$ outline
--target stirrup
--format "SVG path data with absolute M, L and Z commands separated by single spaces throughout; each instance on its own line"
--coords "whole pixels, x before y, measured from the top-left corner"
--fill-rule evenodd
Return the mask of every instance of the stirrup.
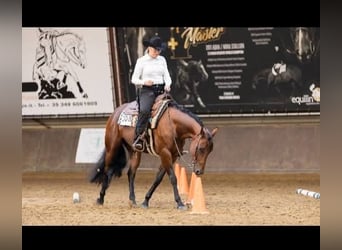
M 142 152 L 144 151 L 144 141 L 140 135 L 134 142 L 132 145 L 132 146 L 135 151 Z

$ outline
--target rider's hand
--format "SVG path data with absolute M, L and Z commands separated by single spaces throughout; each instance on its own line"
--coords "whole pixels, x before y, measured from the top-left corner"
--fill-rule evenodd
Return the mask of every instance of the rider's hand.
M 166 92 L 170 92 L 171 88 L 170 85 L 165 85 L 164 89 Z

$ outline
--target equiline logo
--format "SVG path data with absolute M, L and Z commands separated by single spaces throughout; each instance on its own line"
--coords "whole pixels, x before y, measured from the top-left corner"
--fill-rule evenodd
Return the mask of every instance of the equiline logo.
M 314 98 L 312 96 L 306 95 L 304 95 L 300 97 L 296 96 L 298 97 L 292 97 L 291 100 L 292 103 L 296 103 L 300 105 L 304 103 L 306 104 L 311 103 L 315 103 Z

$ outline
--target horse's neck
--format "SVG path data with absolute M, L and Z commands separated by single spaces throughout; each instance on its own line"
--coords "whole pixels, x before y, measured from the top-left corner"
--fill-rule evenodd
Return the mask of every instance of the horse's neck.
M 80 44 L 78 37 L 71 33 L 63 33 L 56 37 L 56 53 L 59 59 L 65 62 L 69 62 L 71 59 L 75 64 L 79 64 L 78 60 L 76 58 L 72 53 L 74 53 L 74 51 L 69 49 L 74 48 L 78 49 Z
M 201 129 L 201 126 L 194 118 L 187 114 L 175 108 L 173 108 L 171 112 L 172 112 L 171 118 L 174 124 L 176 124 L 176 131 L 177 135 L 183 139 L 189 138 L 193 138 L 200 133 Z
M 184 67 L 185 66 L 182 66 L 183 68 L 180 69 L 179 74 L 179 80 L 182 82 L 188 82 L 190 81 L 190 77 L 189 73 Z

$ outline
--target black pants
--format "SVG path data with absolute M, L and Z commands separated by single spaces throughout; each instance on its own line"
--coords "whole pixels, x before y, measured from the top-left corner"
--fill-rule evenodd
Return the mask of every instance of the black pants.
M 136 137 L 143 133 L 143 132 L 146 128 L 151 111 L 152 107 L 157 96 L 164 93 L 164 88 L 165 84 L 157 84 L 159 85 L 145 86 L 138 90 L 139 99 L 138 97 L 139 109 L 139 114 L 137 124 L 135 129 L 135 133 Z

